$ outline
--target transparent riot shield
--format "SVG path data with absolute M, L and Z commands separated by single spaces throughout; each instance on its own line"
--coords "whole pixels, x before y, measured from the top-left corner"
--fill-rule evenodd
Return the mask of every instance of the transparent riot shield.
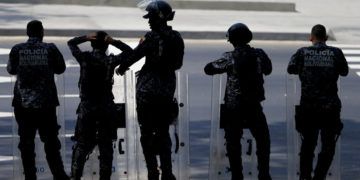
M 61 143 L 61 147 L 62 147 L 60 151 L 63 159 L 65 158 L 65 138 L 64 107 L 64 86 L 65 82 L 64 79 L 64 75 L 56 75 L 55 78 L 58 95 L 60 104 L 57 108 L 57 123 L 61 126 L 58 137 Z M 52 174 L 48 166 L 46 159 L 46 155 L 44 149 L 44 145 L 41 141 L 37 131 L 35 139 L 35 147 L 36 161 L 37 177 L 39 180 L 52 179 Z M 18 130 L 18 126 L 14 117 L 13 124 L 13 155 L 14 159 L 13 163 L 13 180 L 20 180 L 24 179 L 23 167 L 21 159 L 21 155 L 18 147 L 19 141 Z M 14 76 L 12 79 L 12 87 L 13 87 L 16 79 Z
M 132 144 L 134 141 L 130 139 L 133 138 L 133 134 L 135 134 L 131 128 L 136 127 L 131 124 L 135 121 L 133 116 L 135 109 L 132 104 L 135 102 L 134 98 L 133 82 L 132 80 L 133 76 L 132 72 L 127 72 L 125 76 L 114 76 L 114 83 L 113 87 L 114 101 L 117 107 L 125 107 L 126 111 L 124 115 L 126 115 L 126 120 L 127 120 L 123 126 L 117 129 L 117 140 L 113 144 L 114 151 L 113 156 L 112 179 L 130 179 L 136 175 L 130 168 L 135 161 L 129 159 L 135 150 L 129 148 L 129 144 Z M 97 145 L 91 154 L 88 155 L 88 158 L 85 164 L 83 175 L 83 179 L 89 180 L 94 179 L 99 179 L 99 157 L 100 155 L 99 150 Z
M 177 119 L 170 127 L 169 132 L 171 137 L 172 143 L 172 159 L 173 173 L 178 180 L 189 180 L 189 173 L 188 169 L 189 165 L 189 122 L 188 89 L 188 75 L 183 73 L 177 72 L 177 88 L 175 94 L 175 98 L 177 99 L 179 106 L 179 115 Z M 136 129 L 135 143 L 136 154 L 136 164 L 138 176 L 137 176 L 136 180 L 140 180 L 147 179 L 147 174 L 146 163 L 143 154 L 142 148 L 140 142 L 140 133 L 139 126 L 136 119 L 135 123 Z
M 189 159 L 189 117 L 188 80 L 188 75 L 184 73 L 178 72 L 177 75 L 177 87 L 175 95 L 179 104 L 179 116 L 177 120 L 173 125 L 170 134 L 173 134 L 172 138 L 173 146 L 173 151 L 172 157 L 174 166 L 173 167 L 173 171 L 178 180 L 189 180 L 189 173 L 188 168 L 190 164 Z
M 114 102 L 117 108 L 124 108 L 126 109 L 124 113 L 119 116 L 125 116 L 126 122 L 123 123 L 120 128 L 117 129 L 117 140 L 113 142 L 113 146 L 114 150 L 113 156 L 112 179 L 134 179 L 137 175 L 136 167 L 134 166 L 135 162 L 135 158 L 136 151 L 133 144 L 135 142 L 134 135 L 136 135 L 135 116 L 135 88 L 133 71 L 129 71 L 123 76 L 114 75 L 113 79 L 114 81 L 112 90 L 114 97 Z M 83 175 L 83 179 L 99 179 L 99 159 L 100 153 L 97 145 L 93 150 L 88 156 L 85 165 Z M 106 54 L 108 55 L 112 54 L 117 55 L 122 51 L 111 45 L 110 44 Z M 125 42 L 133 47 L 137 45 L 132 42 Z
M 118 104 L 124 103 L 126 118 L 125 127 L 117 130 L 118 139 L 114 144 L 114 155 L 112 179 L 137 180 L 147 179 L 147 170 L 140 142 L 140 131 L 136 113 L 135 88 L 136 80 L 134 71 L 129 71 L 123 76 L 114 76 L 114 82 L 113 91 L 115 98 L 115 103 Z M 187 76 L 182 74 L 178 73 L 176 94 L 175 95 L 179 103 L 179 115 L 178 119 L 170 128 L 170 132 L 173 144 L 173 153 L 172 157 L 173 165 L 173 171 L 178 180 L 188 180 L 189 151 L 188 140 L 188 117 Z M 99 179 L 99 163 L 98 159 L 99 155 L 99 151 L 96 147 L 89 156 L 84 169 L 83 179 Z
M 231 172 L 227 155 L 226 154 L 226 149 L 225 134 L 224 130 L 220 126 L 220 107 L 223 102 L 224 93 L 226 81 L 226 75 L 217 75 L 213 77 L 212 92 L 212 99 L 211 132 L 211 136 L 210 155 L 209 176 L 209 180 L 224 180 L 231 179 Z M 247 129 L 244 130 L 243 136 L 241 140 L 242 148 L 243 174 L 245 179 L 257 179 L 256 158 L 256 143 L 251 134 Z
M 114 101 L 117 108 L 125 108 L 124 112 L 125 120 L 124 124 L 119 128 L 117 130 L 117 139 L 113 144 L 114 151 L 113 156 L 112 179 L 136 180 L 141 178 L 140 172 L 146 172 L 146 166 L 140 166 L 138 162 L 138 152 L 143 152 L 138 148 L 141 147 L 138 142 L 140 138 L 138 133 L 139 129 L 136 116 L 135 89 L 135 85 L 136 81 L 134 72 L 140 69 L 144 63 L 144 59 L 143 59 L 133 65 L 130 70 L 123 76 L 114 75 L 113 79 L 114 83 L 113 87 Z M 88 156 L 88 158 L 85 164 L 83 175 L 83 179 L 99 179 L 99 151 L 97 145 L 92 152 Z M 118 55 L 122 51 L 110 45 L 107 54 L 113 54 Z M 138 44 L 131 41 L 126 43 L 129 44 L 134 48 Z M 145 162 L 140 163 L 144 164 Z
M 300 162 L 299 156 L 301 144 L 301 138 L 300 134 L 296 131 L 295 126 L 295 106 L 300 103 L 301 87 L 300 80 L 299 82 L 298 76 L 287 75 L 286 82 L 286 111 L 287 127 L 288 159 L 288 180 L 299 179 L 300 171 L 300 166 L 299 162 Z M 336 150 L 334 158 L 326 179 L 329 180 L 341 180 L 340 161 L 340 137 L 337 142 Z M 313 163 L 313 167 L 315 167 L 317 160 L 317 155 L 320 150 L 321 146 L 320 136 L 319 135 L 318 145 L 315 151 L 315 157 Z

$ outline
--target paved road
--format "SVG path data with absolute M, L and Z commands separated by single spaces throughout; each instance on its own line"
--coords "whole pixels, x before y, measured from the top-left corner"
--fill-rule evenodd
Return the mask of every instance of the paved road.
M 189 73 L 190 139 L 191 144 L 190 151 L 190 158 L 192 179 L 207 179 L 206 177 L 209 160 L 208 156 L 209 152 L 211 89 L 211 77 L 203 75 L 202 70 L 206 63 L 217 58 L 225 51 L 231 50 L 231 47 L 225 41 L 197 40 L 188 40 L 186 43 L 186 52 L 183 70 L 184 73 Z M 267 116 L 270 127 L 272 144 L 271 166 L 274 179 L 286 179 L 287 166 L 286 115 L 285 97 L 286 89 L 286 67 L 290 56 L 297 48 L 307 45 L 309 42 L 288 42 L 266 41 L 258 41 L 253 43 L 254 46 L 263 48 L 268 53 L 272 60 L 274 68 L 273 74 L 266 78 L 266 95 L 267 99 L 264 103 L 264 109 Z M 360 129 L 360 115 L 358 109 L 360 98 L 357 94 L 360 90 L 360 47 L 353 46 L 341 45 L 348 59 L 351 69 L 349 77 L 345 78 L 341 78 L 341 96 L 343 100 L 343 116 L 345 127 L 341 143 L 341 165 L 342 179 L 347 180 L 360 179 L 358 171 L 360 166 L 360 158 L 356 155 L 360 147 L 357 133 Z M 5 70 L 5 66 L 8 57 L 7 53 L 13 44 L 23 41 L 23 37 L 1 38 L 0 43 L 0 142 L 0 179 L 11 179 L 12 171 L 12 145 L 11 141 L 12 127 L 13 122 L 11 116 L 12 108 L 10 107 L 11 99 L 10 97 L 12 89 L 10 79 Z M 67 38 L 61 38 L 60 37 L 47 39 L 56 43 L 63 54 L 69 66 L 64 76 L 65 80 L 65 129 L 67 134 L 73 133 L 75 118 L 75 111 L 78 101 L 77 95 L 78 91 L 77 86 L 77 82 L 79 74 L 79 68 L 75 65 L 72 57 L 66 45 Z M 70 154 L 71 144 L 67 139 L 66 154 L 66 164 L 70 163 Z M 134 45 L 138 41 L 133 39 L 125 39 L 125 41 Z M 90 46 L 83 46 L 82 49 L 88 49 Z

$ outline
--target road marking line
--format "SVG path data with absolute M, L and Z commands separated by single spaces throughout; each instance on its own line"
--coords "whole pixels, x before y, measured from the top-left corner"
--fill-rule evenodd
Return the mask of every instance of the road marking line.
M 67 94 L 63 95 L 59 95 L 59 97 L 70 98 L 79 98 L 79 94 Z M 13 95 L 0 95 L 0 99 L 11 98 L 13 98 Z
M 16 158 L 18 157 L 11 156 L 0 156 L 0 162 L 7 161 L 13 161 L 15 157 Z
M 12 82 L 12 78 L 8 76 L 0 76 L 0 83 L 8 83 Z
M 66 63 L 66 67 L 69 68 L 74 68 L 75 67 L 76 68 L 81 67 L 77 64 L 69 63 Z M 5 68 L 7 67 L 7 64 L 0 64 L 0 67 Z
M 0 48 L 0 55 L 8 55 L 10 53 L 11 49 L 5 48 Z
M 13 115 L 13 113 L 11 112 L 0 112 L 0 118 L 12 117 Z
M 6 134 L 8 135 L 0 135 L 0 138 L 13 138 L 14 136 L 14 135 L 10 134 L 12 135 Z M 71 133 L 68 134 L 65 134 L 66 139 L 67 138 L 69 138 L 75 135 Z M 65 135 L 59 134 L 60 137 L 63 136 Z M 18 135 L 15 135 L 15 137 L 16 136 Z
M 343 50 L 343 53 L 346 55 L 360 55 L 360 49 L 347 49 Z
M 351 64 L 349 65 L 348 66 L 352 69 L 360 69 L 360 64 Z
M 346 58 L 347 62 L 360 62 L 360 56 L 356 57 L 357 56 L 347 56 Z
M 60 95 L 60 97 L 71 98 L 78 98 L 79 96 L 79 94 L 66 94 L 64 95 Z
M 66 67 L 69 68 L 76 68 L 81 67 L 77 64 L 66 64 Z
M 0 138 L 12 138 L 14 136 L 12 135 L 0 135 Z
M 352 44 L 329 44 L 329 46 L 331 46 L 341 48 L 360 48 L 360 45 L 358 44 L 354 45 L 356 44 L 350 45 Z
M 356 72 L 357 75 L 360 76 L 360 72 Z

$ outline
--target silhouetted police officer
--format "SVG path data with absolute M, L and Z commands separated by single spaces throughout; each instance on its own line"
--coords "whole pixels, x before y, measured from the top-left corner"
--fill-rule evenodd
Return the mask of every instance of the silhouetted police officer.
M 341 50 L 341 49 L 326 45 L 327 37 L 326 30 L 323 25 L 318 24 L 313 27 L 311 31 L 310 41 L 312 41 L 313 46 L 300 48 L 292 57 L 289 63 L 287 70 L 289 74 L 298 74 L 301 82 L 301 95 L 300 106 L 296 106 L 296 128 L 302 138 L 300 157 L 300 180 L 324 180 L 334 156 L 337 139 L 341 132 L 343 125 L 340 119 L 341 102 L 337 93 L 338 92 L 337 81 L 340 75 L 345 77 L 348 73 L 348 67 L 347 62 Z M 311 176 L 314 153 L 317 143 L 319 133 L 320 133 L 322 142 L 321 151 L 318 156 L 318 161 L 315 169 L 313 179 Z
M 138 75 L 136 89 L 136 95 L 138 119 L 140 125 L 141 135 L 141 142 L 147 166 L 149 180 L 159 180 L 159 173 L 156 155 L 160 156 L 161 169 L 162 175 L 161 180 L 174 180 L 175 178 L 172 173 L 171 152 L 171 141 L 169 133 L 169 126 L 172 120 L 171 113 L 168 109 L 173 101 L 174 94 L 176 86 L 176 79 L 175 70 L 179 69 L 182 65 L 184 50 L 184 46 L 183 39 L 177 31 L 172 30 L 172 27 L 167 25 L 167 21 L 173 20 L 174 14 L 170 5 L 163 1 L 154 1 L 149 4 L 145 10 L 149 12 L 143 17 L 149 19 L 151 31 L 147 33 L 138 46 L 134 50 L 133 54 L 123 63 L 117 71 L 119 74 L 123 74 L 131 65 L 145 56 L 146 60 L 144 65 Z
M 68 41 L 68 45 L 73 55 L 80 65 L 80 78 L 78 84 L 80 92 L 80 97 L 81 101 L 77 110 L 78 117 L 76 125 L 75 136 L 76 145 L 74 145 L 71 169 L 71 178 L 75 180 L 80 180 L 83 170 L 87 155 L 91 153 L 96 144 L 98 145 L 100 153 L 100 180 L 110 180 L 112 171 L 113 149 L 112 142 L 117 138 L 115 122 L 116 114 L 114 99 L 112 92 L 114 70 L 121 62 L 123 55 L 132 50 L 130 47 L 118 40 L 114 40 L 103 31 L 98 32 L 84 36 L 74 38 Z M 108 56 L 105 53 L 110 44 L 124 52 L 116 56 L 112 55 Z M 78 45 L 89 40 L 93 49 L 91 52 L 87 51 L 81 51 Z
M 269 75 L 272 70 L 272 65 L 270 60 L 266 54 L 262 49 L 255 49 L 248 45 L 252 38 L 252 33 L 245 24 L 240 23 L 236 23 L 229 28 L 227 35 L 228 40 L 235 48 L 233 51 L 227 52 L 219 59 L 206 65 L 204 72 L 209 75 L 227 73 L 227 81 L 225 93 L 225 105 L 228 118 L 224 124 L 227 154 L 229 160 L 232 176 L 232 180 L 243 180 L 242 170 L 243 170 L 241 155 L 241 145 L 240 141 L 242 137 L 244 128 L 248 128 L 256 140 L 258 164 L 258 168 L 259 172 L 258 176 L 260 180 L 270 180 L 269 167 L 270 143 L 270 137 L 265 115 L 262 110 L 261 101 L 265 100 L 263 84 L 263 75 Z
M 66 69 L 64 60 L 62 55 L 53 43 L 43 43 L 44 30 L 41 22 L 37 20 L 32 20 L 27 25 L 27 34 L 29 38 L 27 42 L 15 45 L 10 52 L 7 70 L 10 74 L 18 76 L 14 88 L 14 96 L 12 104 L 14 108 L 15 117 L 18 124 L 18 133 L 20 137 L 20 141 L 18 147 L 21 152 L 21 156 L 26 180 L 36 180 L 35 153 L 35 145 L 34 140 L 37 129 L 44 146 L 47 161 L 50 169 L 53 175 L 55 180 L 64 180 L 69 179 L 65 172 L 60 152 L 61 144 L 58 138 L 58 131 L 60 127 L 57 122 L 56 107 L 59 106 L 57 91 L 54 78 L 54 74 L 62 74 Z

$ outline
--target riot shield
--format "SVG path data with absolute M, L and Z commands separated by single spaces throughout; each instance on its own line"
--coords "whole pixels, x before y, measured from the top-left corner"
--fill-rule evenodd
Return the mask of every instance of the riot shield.
M 58 95 L 60 104 L 57 108 L 57 123 L 61 126 L 58 137 L 61 143 L 61 147 L 62 147 L 60 151 L 63 159 L 65 158 L 65 133 L 64 112 L 65 114 L 64 107 L 64 86 L 65 82 L 64 79 L 64 75 L 56 75 L 55 78 Z M 37 177 L 39 180 L 52 179 L 52 174 L 48 166 L 46 159 L 46 155 L 44 150 L 44 146 L 39 137 L 38 132 L 35 138 L 35 147 L 36 161 Z M 23 167 L 21 159 L 21 155 L 18 147 L 19 141 L 18 130 L 18 126 L 14 117 L 13 124 L 13 155 L 14 159 L 13 163 L 13 180 L 20 180 L 24 179 Z M 14 87 L 16 77 L 12 77 L 12 87 Z
M 212 99 L 211 132 L 211 136 L 210 155 L 209 176 L 209 180 L 224 180 L 231 179 L 231 172 L 228 159 L 226 152 L 225 132 L 220 126 L 220 119 L 221 105 L 223 102 L 224 93 L 226 82 L 226 75 L 217 75 L 213 77 L 212 90 Z M 256 143 L 251 134 L 247 129 L 244 129 L 242 140 L 241 138 L 242 149 L 243 173 L 245 179 L 257 179 L 256 160 L 256 154 L 255 156 L 256 148 Z
M 188 75 L 178 72 L 177 75 L 177 88 L 175 94 L 175 98 L 177 99 L 179 106 L 179 115 L 177 119 L 170 127 L 169 132 L 171 137 L 172 145 L 172 157 L 173 173 L 178 180 L 189 180 L 189 174 L 188 170 L 189 164 L 189 121 L 188 112 L 189 108 L 188 103 Z M 137 122 L 137 117 L 136 120 L 131 122 L 136 122 L 135 126 L 136 134 L 133 142 L 136 142 L 133 149 L 136 149 L 136 166 L 138 175 L 136 180 L 140 180 L 147 179 L 147 175 L 146 164 L 143 153 L 140 141 L 140 136 L 141 136 L 138 123 Z M 136 118 L 136 111 L 135 116 Z
M 296 131 L 295 126 L 295 106 L 300 103 L 301 89 L 301 85 L 298 76 L 291 75 L 287 75 L 286 82 L 286 113 L 287 127 L 288 159 L 288 180 L 299 179 L 300 171 L 300 166 L 299 162 L 300 162 L 299 156 L 301 144 L 301 138 L 300 134 Z M 340 137 L 337 142 L 336 150 L 332 164 L 328 172 L 327 180 L 341 180 L 340 163 Z M 315 151 L 315 157 L 313 163 L 314 168 L 317 161 L 317 155 L 320 150 L 321 146 L 320 136 L 319 135 L 318 145 Z
M 136 80 L 134 71 L 129 71 L 123 76 L 115 76 L 113 90 L 116 104 L 124 103 L 125 105 L 126 122 L 125 123 L 125 127 L 117 129 L 118 140 L 114 143 L 114 155 L 112 179 L 137 180 L 147 179 L 147 173 L 146 166 L 140 142 L 140 131 L 137 119 L 135 95 L 135 88 Z M 179 103 L 179 115 L 178 119 L 170 128 L 170 133 L 172 138 L 173 146 L 172 155 L 173 171 L 178 180 L 187 180 L 189 175 L 187 170 L 189 163 L 188 129 L 187 80 L 187 76 L 179 73 L 177 75 L 177 89 L 175 95 Z M 99 179 L 99 164 L 98 160 L 99 152 L 96 147 L 90 155 L 85 165 L 83 177 L 85 179 Z
M 173 167 L 173 171 L 178 180 L 189 180 L 189 173 L 188 168 L 190 164 L 189 159 L 189 120 L 188 85 L 188 74 L 177 72 L 177 87 L 175 95 L 179 104 L 179 116 L 176 122 L 174 122 L 171 134 L 173 134 L 172 138 L 173 146 L 172 157 L 174 166 Z
M 124 112 L 120 112 L 120 116 L 125 116 L 126 122 L 121 122 L 123 123 L 120 128 L 117 129 L 117 140 L 113 142 L 113 146 L 114 150 L 113 156 L 112 179 L 134 179 L 137 177 L 137 173 L 135 163 L 135 157 L 136 153 L 135 147 L 133 144 L 135 141 L 136 130 L 137 126 L 135 126 L 134 121 L 136 121 L 135 116 L 135 83 L 133 71 L 129 71 L 123 76 L 114 75 L 113 79 L 114 81 L 112 90 L 114 97 L 114 101 L 117 108 L 125 108 Z M 93 150 L 88 156 L 85 165 L 83 175 L 83 179 L 99 179 L 99 159 L 100 153 L 97 145 Z M 106 54 L 108 55 L 112 54 L 117 55 L 122 51 L 111 45 L 110 44 Z M 130 41 L 131 42 L 125 42 L 133 47 L 136 47 L 136 43 Z M 143 61 L 142 59 L 138 67 L 142 66 Z
M 138 71 L 142 66 L 144 62 L 144 58 L 131 67 L 130 71 L 127 71 L 124 76 L 115 75 L 113 78 L 114 82 L 113 87 L 114 100 L 116 107 L 125 108 L 124 112 L 121 112 L 121 116 L 125 116 L 124 121 L 119 129 L 117 129 L 117 140 L 113 144 L 114 151 L 113 156 L 112 179 L 117 179 L 132 180 L 141 179 L 139 173 L 146 171 L 145 166 L 139 166 L 138 159 L 138 152 L 143 152 L 137 148 L 141 147 L 138 143 L 140 137 L 138 131 L 139 131 L 136 116 L 135 89 L 135 71 Z M 99 151 L 97 145 L 88 156 L 88 158 L 85 164 L 83 175 L 83 179 L 99 179 Z M 110 45 L 106 54 L 112 54 L 117 55 L 121 53 L 120 50 Z M 138 44 L 130 41 L 126 43 L 134 47 Z
M 128 144 L 132 142 L 127 139 L 133 137 L 127 133 L 132 133 L 130 121 L 134 119 L 131 115 L 135 109 L 131 105 L 134 101 L 133 86 L 132 81 L 126 81 L 127 78 L 131 79 L 133 73 L 129 72 L 124 76 L 113 76 L 114 82 L 113 88 L 114 100 L 115 104 L 122 107 L 126 106 L 127 112 L 125 113 L 128 120 L 127 124 L 117 129 L 117 140 L 113 144 L 114 151 L 113 156 L 112 179 L 129 179 L 133 173 L 129 170 L 129 166 L 135 162 L 128 159 L 130 154 L 131 150 L 128 149 Z M 93 150 L 88 156 L 88 158 L 85 164 L 83 175 L 83 179 L 99 179 L 99 151 L 97 145 Z

